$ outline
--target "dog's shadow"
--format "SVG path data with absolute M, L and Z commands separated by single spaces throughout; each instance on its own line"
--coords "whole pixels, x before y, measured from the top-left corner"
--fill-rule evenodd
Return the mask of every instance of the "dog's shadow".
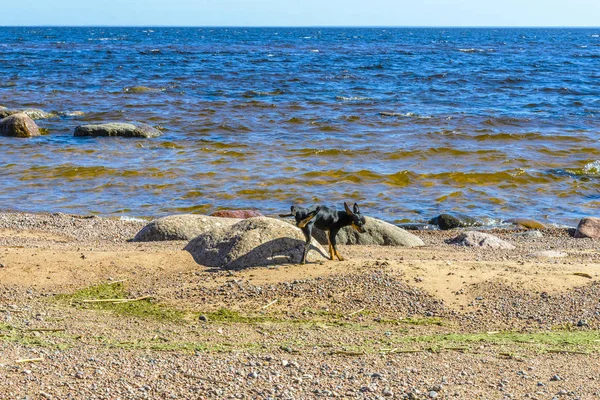
M 280 265 L 287 264 L 297 264 L 301 262 L 305 241 L 287 237 L 270 240 L 261 244 L 246 253 L 234 258 L 230 257 L 231 246 L 216 246 L 211 250 L 206 250 L 206 245 L 196 239 L 188 243 L 183 250 L 188 251 L 191 255 L 197 264 L 210 267 L 210 272 L 216 272 L 224 270 L 243 270 L 248 268 Z M 319 252 L 326 260 L 328 257 L 323 251 L 311 243 L 309 250 L 309 257 L 313 251 Z

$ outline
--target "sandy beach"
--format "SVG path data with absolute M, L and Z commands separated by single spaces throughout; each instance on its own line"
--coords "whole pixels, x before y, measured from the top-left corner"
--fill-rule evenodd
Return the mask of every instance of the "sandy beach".
M 148 221 L 54 214 L 3 213 L 0 218 L 0 364 L 2 398 L 58 399 L 251 398 L 421 398 L 456 399 L 553 398 L 592 399 L 600 397 L 598 354 L 600 347 L 599 259 L 597 240 L 573 238 L 567 229 L 545 229 L 541 238 L 516 229 L 494 230 L 490 232 L 516 246 L 514 250 L 471 249 L 445 243 L 458 231 L 418 231 L 425 247 L 339 246 L 347 260 L 225 271 L 198 265 L 184 249 L 185 241 L 138 243 L 129 241 Z

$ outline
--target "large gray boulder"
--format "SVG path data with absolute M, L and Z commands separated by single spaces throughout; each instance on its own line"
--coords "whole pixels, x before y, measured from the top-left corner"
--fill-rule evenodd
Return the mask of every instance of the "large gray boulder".
M 114 123 L 82 125 L 77 127 L 74 132 L 74 136 L 79 137 L 83 136 L 102 137 L 117 136 L 122 137 L 145 138 L 151 138 L 160 136 L 161 132 L 157 129 L 149 125 L 141 123 L 128 123 L 114 122 Z
M 4 136 L 19 137 L 26 137 L 39 136 L 40 134 L 39 128 L 35 122 L 27 115 L 23 113 L 20 113 L 11 115 L 0 120 L 0 135 Z
M 374 245 L 395 246 L 414 247 L 423 246 L 424 242 L 420 238 L 409 232 L 396 226 L 381 220 L 365 216 L 366 222 L 364 226 L 365 232 L 361 234 L 350 226 L 341 229 L 336 236 L 336 243 L 344 245 Z M 328 243 L 324 232 L 314 227 L 313 235 L 319 242 L 324 245 Z
M 266 217 L 257 217 L 243 220 L 231 226 L 209 231 L 192 240 L 185 248 L 193 257 L 197 263 L 205 266 L 229 269 L 238 269 L 257 266 L 292 263 L 300 263 L 305 245 L 304 236 L 300 229 L 284 221 Z M 326 253 L 318 243 L 313 240 L 307 258 L 308 263 L 327 259 Z
M 172 215 L 157 219 L 151 222 L 139 231 L 134 238 L 133 241 L 143 242 L 177 240 L 190 240 L 206 232 L 230 226 L 240 221 L 241 219 L 212 217 L 204 215 L 190 214 L 180 214 L 178 215 Z
M 515 249 L 515 246 L 493 235 L 476 231 L 467 231 L 462 233 L 448 243 L 470 247 L 479 247 L 495 249 Z
M 586 217 L 581 219 L 575 232 L 574 235 L 575 238 L 592 238 L 596 239 L 600 238 L 600 218 L 592 217 Z

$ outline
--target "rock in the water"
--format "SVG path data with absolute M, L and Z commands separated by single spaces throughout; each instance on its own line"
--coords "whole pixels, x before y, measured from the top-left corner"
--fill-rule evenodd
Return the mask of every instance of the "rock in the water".
M 83 125 L 76 127 L 74 134 L 75 137 L 84 136 L 101 137 L 114 136 L 125 137 L 148 138 L 158 137 L 162 133 L 157 129 L 142 123 L 107 123 L 105 124 L 97 124 Z
M 546 226 L 542 223 L 532 219 L 520 218 L 513 218 L 511 219 L 505 220 L 505 222 L 511 223 L 520 227 L 528 229 L 535 229 L 537 230 L 546 228 Z
M 437 230 L 439 227 L 436 225 L 425 223 L 403 223 L 395 225 L 402 229 L 407 230 L 416 230 L 420 231 L 425 230 Z
M 243 220 L 231 226 L 208 231 L 190 242 L 185 248 L 194 258 L 197 263 L 205 266 L 235 269 L 256 266 L 291 263 L 300 263 L 304 249 L 305 239 L 300 229 L 284 221 L 266 217 L 258 217 Z M 307 259 L 308 263 L 327 259 L 326 253 L 320 245 L 313 240 Z
M 459 213 L 453 214 L 441 214 L 433 218 L 428 221 L 429 224 L 437 225 L 441 230 L 447 230 L 455 228 L 463 227 L 482 226 L 483 222 L 475 218 Z
M 17 113 L 19 114 L 14 114 L 0 120 L 0 135 L 4 136 L 19 137 L 26 137 L 39 136 L 40 132 L 39 128 L 35 122 L 27 115 L 23 113 Z
M 514 249 L 515 246 L 497 237 L 490 234 L 485 233 L 476 231 L 467 231 L 462 233 L 448 243 L 470 247 L 481 247 L 497 249 Z
M 57 113 L 57 114 L 62 117 L 74 117 L 83 116 L 86 114 L 82 111 L 61 111 Z
M 231 218 L 244 219 L 264 216 L 263 214 L 257 211 L 251 210 L 222 210 L 214 212 L 210 216 L 225 218 Z
M 600 218 L 592 217 L 588 217 L 581 219 L 575 232 L 573 237 L 580 238 L 593 238 L 595 239 L 600 238 Z
M 137 233 L 133 241 L 143 242 L 156 241 L 179 240 L 190 240 L 208 231 L 232 225 L 240 221 L 240 219 L 211 217 L 211 216 L 192 214 L 181 214 L 168 216 L 152 221 Z
M 350 226 L 344 228 L 339 231 L 336 238 L 337 244 L 346 245 L 376 245 L 397 246 L 414 247 L 423 246 L 424 242 L 418 237 L 396 226 L 381 220 L 369 217 L 365 217 L 366 222 L 364 226 L 365 232 L 361 234 Z M 327 244 L 327 238 L 324 231 L 314 228 L 313 235 L 321 244 Z
M 48 113 L 40 109 L 14 109 L 2 108 L 0 111 L 0 118 L 3 118 L 12 115 L 16 114 L 23 113 L 27 115 L 32 119 L 39 119 L 52 118 L 56 114 Z

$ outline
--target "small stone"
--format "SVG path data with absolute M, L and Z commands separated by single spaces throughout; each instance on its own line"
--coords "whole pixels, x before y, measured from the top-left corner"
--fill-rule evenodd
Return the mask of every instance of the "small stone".
M 515 249 L 515 246 L 495 236 L 486 233 L 475 231 L 466 231 L 449 241 L 449 243 L 469 247 L 477 247 L 499 249 Z
M 541 382 L 537 382 L 537 385 L 538 387 L 542 387 L 546 386 L 543 382 L 539 381 Z
M 289 361 L 287 360 L 282 360 L 281 363 L 283 367 L 286 367 L 290 365 Z
M 544 236 L 543 235 L 540 231 L 536 230 L 528 230 L 530 231 L 521 232 L 513 234 L 512 236 L 521 238 L 532 239 L 537 238 L 541 238 Z
M 555 375 L 551 377 L 550 380 L 551 381 L 558 381 L 562 380 L 560 376 L 559 375 Z
M 567 256 L 569 254 L 562 252 L 550 250 L 546 250 L 548 251 L 541 251 L 532 253 L 528 255 L 529 257 L 542 258 L 562 258 Z
M 258 378 L 259 373 L 252 371 L 254 372 L 252 372 L 248 374 L 248 378 L 250 378 L 254 379 Z
M 433 399 L 438 397 L 438 393 L 435 391 L 430 391 L 428 395 L 429 395 L 429 397 Z
M 83 379 L 84 377 L 84 373 L 82 371 L 78 371 L 77 373 L 76 371 L 75 377 L 79 379 Z
M 393 397 L 394 395 L 393 391 L 389 388 L 385 388 L 382 393 L 384 397 Z
M 204 315 L 200 315 L 199 318 L 199 320 L 204 322 L 208 322 L 208 318 Z

